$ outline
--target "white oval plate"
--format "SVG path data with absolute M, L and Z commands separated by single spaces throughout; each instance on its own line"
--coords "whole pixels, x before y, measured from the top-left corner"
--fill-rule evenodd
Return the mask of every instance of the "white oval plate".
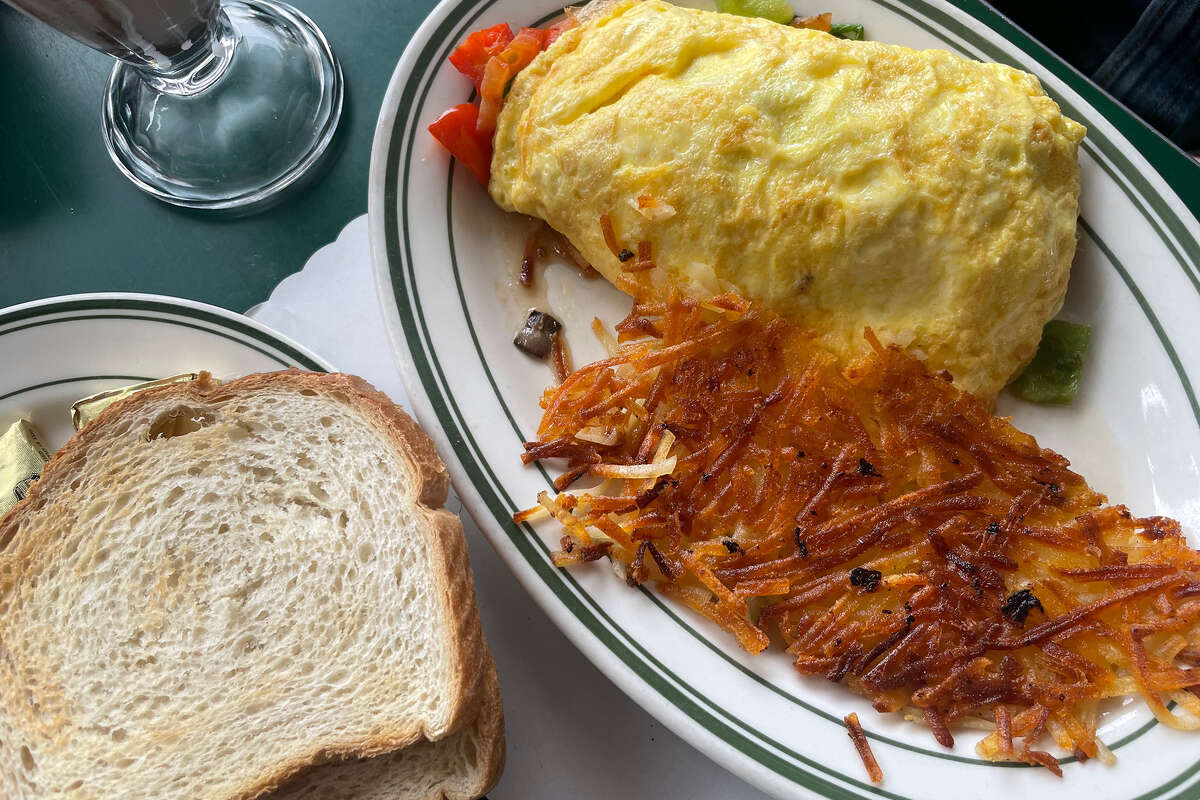
M 550 267 L 536 296 L 513 285 L 527 228 L 497 209 L 465 170 L 455 169 L 425 130 L 441 111 L 468 98 L 468 83 L 445 63 L 447 54 L 468 32 L 497 23 L 540 24 L 561 10 L 561 0 L 444 0 L 415 35 L 394 74 L 379 120 L 372 158 L 369 213 L 377 282 L 399 364 L 419 419 L 436 440 L 465 506 L 524 586 L 579 648 L 629 695 L 694 745 L 744 778 L 781 797 L 994 798 L 1039 797 L 1052 790 L 1058 798 L 1200 798 L 1200 737 L 1166 729 L 1136 703 L 1108 714 L 1100 732 L 1121 760 L 1113 769 L 1064 758 L 1065 781 L 1043 770 L 976 759 L 971 732 L 963 731 L 951 752 L 938 747 L 924 728 L 873 712 L 868 703 L 831 683 L 798 677 L 782 652 L 747 657 L 724 632 L 651 592 L 630 590 L 602 567 L 565 572 L 549 564 L 554 531 L 513 525 L 510 514 L 529 505 L 550 480 L 545 471 L 523 467 L 517 456 L 538 425 L 540 391 L 551 380 L 545 367 L 524 357 L 509 342 L 528 305 L 547 306 L 566 322 L 577 364 L 599 353 L 586 328 L 594 313 L 609 321 L 622 316 L 629 302 L 601 281 L 584 281 L 565 267 Z M 864 22 L 870 38 L 1006 62 L 1036 73 L 1068 114 L 1090 128 L 1080 154 L 1084 186 L 1079 249 L 1064 317 L 1093 324 L 1093 342 L 1081 394 L 1070 408 L 1040 408 L 1002 397 L 1001 410 L 1047 445 L 1068 455 L 1093 484 L 1141 513 L 1175 515 L 1195 541 L 1200 519 L 1200 412 L 1193 387 L 1200 378 L 1200 338 L 1193 334 L 1200 315 L 1200 226 L 1135 148 L 1092 104 L 1112 113 L 1113 103 L 992 11 L 973 0 L 845 0 L 834 5 L 838 19 Z M 850 710 L 859 712 L 886 777 L 882 787 L 871 786 L 840 722 Z M 830 6 L 806 0 L 799 9 L 810 14 Z M 587 742 L 579 742 L 579 758 L 587 758 Z
M 241 315 L 201 303 L 152 295 L 107 293 L 58 297 L 0 309 L 0 429 L 23 417 L 30 420 L 52 450 L 59 448 L 71 436 L 70 407 L 76 400 L 106 389 L 203 369 L 222 381 L 252 373 L 292 368 L 330 372 L 330 367 L 314 354 L 289 339 Z

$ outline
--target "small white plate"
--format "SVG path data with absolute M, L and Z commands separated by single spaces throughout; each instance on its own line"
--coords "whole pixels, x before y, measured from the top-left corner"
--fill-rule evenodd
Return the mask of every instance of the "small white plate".
M 951 752 L 937 746 L 925 728 L 873 712 L 869 703 L 834 684 L 798 676 L 783 652 L 747 657 L 723 631 L 652 592 L 630 590 L 604 568 L 558 571 L 547 558 L 556 538 L 550 527 L 515 526 L 510 517 L 550 484 L 544 470 L 522 467 L 518 455 L 538 426 L 540 390 L 551 381 L 547 369 L 516 352 L 510 341 L 528 305 L 538 305 L 566 321 L 577 364 L 599 354 L 586 329 L 593 314 L 610 321 L 624 314 L 629 301 L 601 281 L 583 281 L 567 267 L 550 267 L 542 281 L 546 295 L 534 298 L 514 286 L 526 227 L 498 210 L 465 170 L 455 168 L 425 130 L 441 111 L 468 99 L 470 85 L 445 62 L 450 50 L 473 30 L 501 22 L 540 25 L 561 10 L 562 0 L 443 0 L 415 36 L 394 73 L 376 131 L 369 189 L 371 236 L 378 286 L 397 358 L 418 418 L 437 443 L 465 506 L 522 584 L 575 644 L 623 690 L 695 746 L 731 770 L 780 797 L 994 798 L 1041 797 L 1052 791 L 1059 800 L 1200 798 L 1200 737 L 1159 726 L 1139 702 L 1106 716 L 1100 734 L 1121 759 L 1114 768 L 1064 759 L 1064 781 L 1043 770 L 978 760 L 968 731 Z M 1155 137 L 1074 72 L 978 0 L 840 0 L 832 8 L 842 20 L 862 21 L 871 39 L 1007 62 L 1036 74 L 1067 114 L 1090 130 L 1080 152 L 1083 186 L 1079 249 L 1064 317 L 1095 326 L 1083 387 L 1074 405 L 1066 408 L 1035 407 L 1004 396 L 999 409 L 1048 446 L 1066 454 L 1093 485 L 1141 513 L 1178 517 L 1196 545 L 1200 528 L 1200 408 L 1193 388 L 1200 379 L 1200 225 L 1138 150 Z M 869 785 L 840 720 L 857 710 L 887 779 L 882 788 Z M 804 14 L 831 9 L 815 0 L 794 0 Z M 1138 137 L 1137 145 L 1123 136 L 1114 121 Z
M 70 406 L 78 399 L 103 390 L 183 373 L 206 370 L 219 379 L 226 380 L 257 372 L 294 368 L 328 372 L 332 369 L 317 356 L 287 338 L 243 316 L 213 306 L 180 299 L 149 295 L 106 293 L 51 298 L 0 310 L 0 427 L 5 428 L 20 418 L 29 419 L 52 450 L 59 448 L 71 435 Z

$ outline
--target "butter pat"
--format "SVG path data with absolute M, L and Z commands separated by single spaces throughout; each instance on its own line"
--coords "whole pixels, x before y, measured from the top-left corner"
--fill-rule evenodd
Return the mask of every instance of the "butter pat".
M 71 417 L 74 428 L 77 432 L 98 416 L 108 406 L 139 391 L 159 386 L 195 380 L 200 373 L 185 373 L 176 376 L 145 382 L 103 391 L 84 398 L 73 404 L 71 408 Z
M 6 513 L 27 495 L 32 484 L 39 479 L 44 465 L 50 458 L 50 454 L 34 428 L 27 420 L 21 419 L 10 426 L 0 439 L 0 514 Z

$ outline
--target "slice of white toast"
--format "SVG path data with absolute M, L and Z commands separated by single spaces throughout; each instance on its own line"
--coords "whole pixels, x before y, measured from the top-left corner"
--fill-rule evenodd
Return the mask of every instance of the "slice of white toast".
M 445 740 L 478 720 L 491 660 L 482 636 L 461 524 L 442 507 L 448 490 L 447 474 L 427 435 L 388 399 L 357 378 L 292 371 L 251 376 L 219 386 L 202 379 L 141 392 L 110 407 L 57 453 L 27 498 L 0 521 L 0 798 L 252 798 L 268 793 L 311 765 L 394 752 Z M 498 764 L 474 770 L 493 779 Z M 485 758 L 504 753 L 488 740 Z M 502 738 L 502 721 L 485 726 Z
M 404 749 L 372 758 L 359 758 L 317 766 L 298 775 L 268 796 L 269 800 L 472 800 L 479 797 L 497 782 L 504 760 L 503 718 L 498 683 L 494 669 L 490 664 L 480 693 L 478 711 L 470 725 L 435 742 L 421 740 Z

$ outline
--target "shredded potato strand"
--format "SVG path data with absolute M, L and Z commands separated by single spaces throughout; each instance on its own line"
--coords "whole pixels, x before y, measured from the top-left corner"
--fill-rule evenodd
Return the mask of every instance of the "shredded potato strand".
M 544 397 L 540 441 L 526 445 L 526 457 L 609 478 L 604 492 L 541 497 L 541 506 L 561 524 L 572 549 L 556 553 L 555 564 L 579 564 L 605 555 L 624 563 L 628 582 L 651 584 L 720 625 L 752 653 L 782 640 L 798 671 L 843 683 L 885 711 L 909 710 L 943 745 L 952 743 L 951 728 L 977 726 L 991 731 L 976 747 L 982 757 L 1060 768 L 1044 746 L 1107 762 L 1114 756 L 1096 737 L 1099 700 L 1139 692 L 1162 722 L 1177 728 L 1200 728 L 1200 624 L 1200 554 L 1188 548 L 1178 525 L 1162 518 L 1139 519 L 1091 489 L 1062 456 L 1048 450 L 897 348 L 886 348 L 867 330 L 868 355 L 841 369 L 810 333 L 750 308 L 740 298 L 724 296 L 699 303 L 677 297 L 636 305 L 608 344 L 609 358 L 576 371 Z

